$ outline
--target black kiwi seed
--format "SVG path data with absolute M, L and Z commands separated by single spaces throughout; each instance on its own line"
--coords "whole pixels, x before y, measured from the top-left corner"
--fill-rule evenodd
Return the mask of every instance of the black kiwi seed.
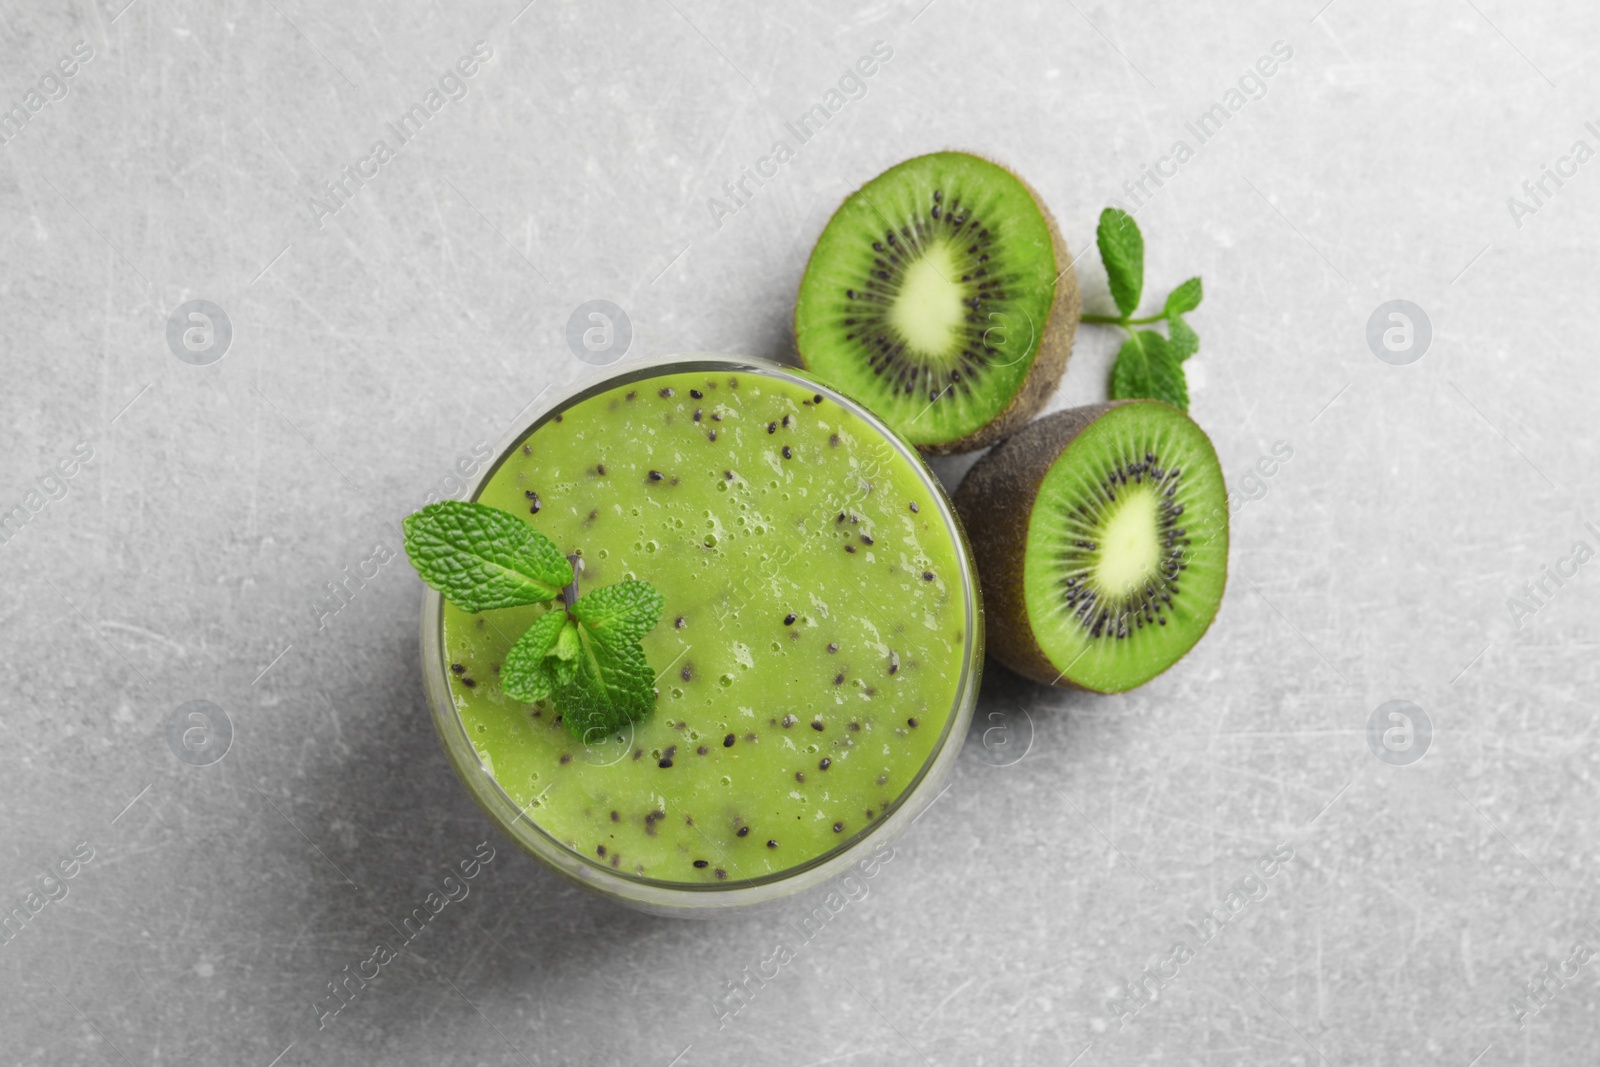
M 819 404 L 823 402 L 824 398 L 821 394 L 814 394 L 812 399 L 814 404 Z
M 675 620 L 674 624 L 675 628 L 682 629 L 686 624 L 686 620 L 684 616 L 680 615 Z
M 842 685 L 844 681 L 845 677 L 843 673 L 839 673 L 834 677 L 833 684 L 836 686 Z
M 451 666 L 451 670 L 458 675 L 464 673 L 466 668 L 461 663 L 453 663 Z
M 788 459 L 792 458 L 793 454 L 791 447 L 785 444 L 782 449 L 782 455 L 784 459 Z
M 781 421 L 781 425 L 785 427 L 791 426 L 791 415 L 786 414 Z
M 916 717 L 911 717 L 907 719 L 907 723 L 911 728 L 915 728 L 919 725 Z
M 703 869 L 709 866 L 709 861 L 702 859 L 697 859 L 693 861 L 693 866 L 698 869 Z
M 741 838 L 747 836 L 749 832 L 749 826 L 741 826 L 736 832 L 736 836 L 741 837 Z
M 844 828 L 843 822 L 835 822 L 833 825 L 833 829 L 835 833 L 841 833 Z
M 847 553 L 855 553 L 857 548 L 852 544 L 848 544 L 844 546 Z
M 776 432 L 777 424 L 776 422 L 769 422 L 767 429 L 768 434 L 773 434 Z
M 669 386 L 670 387 L 663 387 L 659 392 L 660 397 L 665 398 L 670 398 L 676 394 L 673 388 Z
M 796 781 L 801 783 L 805 782 L 805 776 L 803 771 L 797 771 L 794 776 Z
M 634 390 L 630 390 L 625 396 L 625 400 L 630 401 L 634 400 L 638 393 Z
M 815 730 L 820 732 L 824 730 L 825 728 L 824 724 L 819 720 L 813 720 L 811 723 L 811 727 Z
M 769 839 L 766 843 L 766 847 L 774 849 L 778 847 L 778 842 L 773 839 Z
M 899 658 L 897 652 L 890 652 L 888 673 L 892 675 L 898 672 L 900 664 Z
M 653 481 L 659 481 L 663 479 L 664 475 L 659 471 L 655 470 L 651 470 L 648 474 L 649 479 Z
M 723 743 L 724 747 L 732 747 L 736 742 L 736 734 L 730 733 L 725 736 Z
M 703 399 L 703 393 L 697 389 L 691 389 L 690 392 L 691 397 L 695 399 Z
M 924 580 L 930 582 L 934 580 L 934 574 L 930 571 L 924 571 L 922 576 Z
M 786 615 L 784 619 L 784 626 L 792 625 L 797 619 L 797 615 L 792 612 Z
M 688 682 L 693 680 L 693 674 L 692 665 L 686 663 L 680 671 L 680 676 L 684 682 Z
M 912 501 L 909 506 L 912 513 L 919 513 L 919 507 L 916 501 Z
M 538 494 L 529 490 L 526 494 L 530 502 L 529 507 L 530 514 L 538 514 L 542 507 L 542 502 Z
M 830 757 L 825 757 L 820 760 L 819 765 L 819 770 L 827 770 L 831 765 L 832 761 Z
M 469 688 L 473 688 L 476 684 L 475 680 L 469 677 L 463 676 L 461 679 L 463 685 Z
M 784 717 L 781 723 L 782 728 L 788 728 L 795 724 L 798 720 L 794 715 L 789 714 Z
M 827 647 L 827 651 L 830 653 L 836 653 L 840 646 L 836 643 L 830 643 Z

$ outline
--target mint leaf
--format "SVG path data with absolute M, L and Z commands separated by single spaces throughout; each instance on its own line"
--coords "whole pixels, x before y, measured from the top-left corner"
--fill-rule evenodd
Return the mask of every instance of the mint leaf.
M 584 625 L 574 627 L 581 647 L 575 661 L 575 672 L 570 681 L 555 687 L 554 702 L 570 732 L 586 744 L 620 731 L 649 714 L 655 705 L 654 674 L 638 640 L 620 637 L 616 631 L 596 631 Z
M 446 501 L 429 505 L 403 520 L 404 544 L 408 557 L 426 584 L 438 591 L 453 605 L 470 612 L 544 602 L 555 598 L 572 580 L 572 567 L 554 543 L 516 516 L 482 504 L 457 501 Z
M 591 591 L 582 597 L 572 606 L 572 614 L 584 623 L 590 632 L 617 639 L 637 641 L 658 623 L 664 609 L 664 597 L 647 582 L 629 580 Z
M 639 640 L 661 620 L 665 598 L 648 583 L 629 580 L 583 594 L 569 609 L 557 608 L 540 617 L 507 654 L 499 672 L 503 688 L 512 698 L 527 702 L 550 698 L 571 733 L 586 744 L 615 733 L 646 716 L 655 706 L 654 676 Z
M 1143 238 L 1132 217 L 1120 209 L 1106 208 L 1101 214 L 1097 230 L 1097 243 L 1107 274 L 1110 291 L 1119 309 L 1125 318 L 1137 309 L 1143 285 Z
M 522 636 L 508 652 L 501 666 L 500 677 L 503 689 L 513 699 L 528 702 L 549 698 L 557 684 L 571 680 L 574 672 L 571 668 L 564 671 L 565 677 L 558 677 L 557 664 L 574 664 L 575 657 L 569 655 L 563 660 L 557 648 L 570 633 L 569 643 L 575 645 L 577 628 L 563 609 L 556 608 L 541 616 Z
M 1167 316 L 1169 331 L 1169 345 L 1180 362 L 1184 361 L 1197 352 L 1200 344 L 1198 336 L 1187 324 L 1180 315 L 1174 313 Z
M 1187 388 L 1180 360 L 1164 337 L 1153 331 L 1144 330 L 1131 336 L 1120 351 L 1112 371 L 1111 394 L 1112 399 L 1148 398 L 1163 401 L 1187 412 L 1188 401 Z
M 1203 295 L 1201 278 L 1197 276 L 1189 279 L 1181 284 L 1168 295 L 1163 314 L 1169 317 L 1191 311 L 1200 305 Z

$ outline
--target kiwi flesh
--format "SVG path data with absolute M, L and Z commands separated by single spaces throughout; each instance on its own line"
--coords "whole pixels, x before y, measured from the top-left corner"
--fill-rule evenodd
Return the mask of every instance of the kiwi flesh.
M 988 652 L 998 661 L 1036 682 L 1118 693 L 1145 683 L 1182 658 L 1201 639 L 1217 612 L 1226 582 L 1228 519 L 1225 482 L 1213 447 L 1203 431 L 1185 414 L 1157 400 L 1127 400 L 1072 409 L 1035 421 L 978 461 L 953 497 L 971 542 L 984 594 Z
M 939 455 L 985 448 L 1026 424 L 1057 386 L 1070 353 L 1080 310 L 1077 280 L 1065 241 L 1045 206 L 1022 180 L 1001 165 L 968 153 L 942 152 L 909 159 L 878 176 L 849 197 L 830 219 L 810 257 L 796 302 L 795 333 L 800 361 L 824 380 L 861 401 L 925 454 Z

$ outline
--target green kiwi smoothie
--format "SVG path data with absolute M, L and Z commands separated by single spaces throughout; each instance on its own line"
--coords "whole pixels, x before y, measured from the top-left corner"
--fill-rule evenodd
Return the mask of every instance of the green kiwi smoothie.
M 547 608 L 539 606 L 472 614 L 444 604 L 442 635 L 451 698 L 477 756 L 512 802 L 550 836 L 594 863 L 652 881 L 695 884 L 759 879 L 819 858 L 871 829 L 920 778 L 958 705 L 969 645 L 963 545 L 916 460 L 832 392 L 799 378 L 740 369 L 663 370 L 590 395 L 542 418 L 485 479 L 476 500 L 520 515 L 580 563 L 581 590 L 635 578 L 651 583 L 665 598 L 665 615 L 642 643 L 657 678 L 655 710 L 623 734 L 579 741 L 547 702 L 524 704 L 503 693 L 496 674 L 511 644 Z

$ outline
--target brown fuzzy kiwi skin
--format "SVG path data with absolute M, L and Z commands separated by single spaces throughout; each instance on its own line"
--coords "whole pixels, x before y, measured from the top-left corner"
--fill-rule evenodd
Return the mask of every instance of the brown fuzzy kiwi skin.
M 1029 521 L 1042 481 L 1060 454 L 1099 417 L 1127 400 L 1067 409 L 1031 423 L 977 461 L 951 498 L 966 531 L 977 566 L 986 609 L 985 628 L 987 653 L 1010 669 L 1034 681 L 1069 688 L 1084 688 L 1064 679 L 1042 650 L 1028 618 L 1024 586 L 1024 563 Z
M 1006 171 L 1027 190 L 1047 224 L 1057 265 L 1066 264 L 1057 281 L 1053 302 L 1041 327 L 1040 345 L 1028 374 L 1009 405 L 987 424 L 966 437 L 951 441 L 915 445 L 923 456 L 942 456 L 980 450 L 1004 440 L 1029 422 L 1056 390 L 1067 366 L 1081 313 L 1081 300 L 1076 272 L 1066 241 L 1049 209 L 1032 185 L 1009 168 L 985 156 L 956 149 L 945 149 L 983 160 Z M 797 300 L 793 332 L 797 339 L 799 304 Z M 797 357 L 803 367 L 807 364 L 796 344 Z

